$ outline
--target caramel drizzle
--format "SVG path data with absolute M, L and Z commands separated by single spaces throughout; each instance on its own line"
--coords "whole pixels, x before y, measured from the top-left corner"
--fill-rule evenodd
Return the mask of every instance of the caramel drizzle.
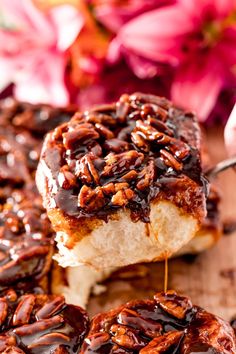
M 168 289 L 168 258 L 166 255 L 165 259 L 164 268 L 165 266 L 164 273 L 164 292 L 166 293 Z

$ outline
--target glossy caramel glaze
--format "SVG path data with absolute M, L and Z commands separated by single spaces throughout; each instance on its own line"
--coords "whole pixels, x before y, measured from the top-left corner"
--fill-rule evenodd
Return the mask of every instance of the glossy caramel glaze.
M 133 221 L 141 220 L 149 223 L 150 204 L 157 200 L 166 199 L 171 201 L 189 213 L 202 220 L 205 214 L 205 194 L 207 194 L 207 182 L 202 174 L 199 150 L 200 146 L 200 133 L 196 117 L 191 113 L 183 111 L 173 106 L 171 102 L 164 98 L 136 93 L 130 96 L 124 94 L 116 104 L 100 106 L 84 113 L 77 113 L 70 122 L 60 126 L 47 136 L 41 157 L 41 166 L 46 182 L 46 198 L 49 208 L 57 208 L 63 212 L 66 217 L 73 219 L 95 217 L 106 220 L 109 215 L 124 207 L 130 210 Z
M 0 196 L 1 205 L 0 214 L 0 289 L 10 285 L 19 285 L 17 282 L 37 280 L 41 279 L 50 269 L 51 261 L 54 245 L 53 236 L 54 236 L 52 228 L 45 211 L 42 206 L 42 202 L 40 197 L 36 191 L 23 189 L 24 190 L 13 190 L 11 192 L 4 187 Z M 7 193 L 4 196 L 3 192 Z
M 47 274 L 50 268 L 54 242 L 52 228 L 42 205 L 42 201 L 35 184 L 35 172 L 38 162 L 44 134 L 57 125 L 69 119 L 72 114 L 72 108 L 64 109 L 57 109 L 44 105 L 33 105 L 26 103 L 20 103 L 13 99 L 0 100 L 0 292 L 10 286 L 26 291 L 29 287 L 33 288 L 38 286 L 47 289 Z
M 86 312 L 78 306 L 71 305 L 67 305 L 64 300 L 63 296 L 58 296 L 39 294 L 27 294 L 20 296 L 13 290 L 9 290 L 0 299 L 0 353 L 14 353 L 37 354 L 41 353 L 48 354 L 67 354 L 78 353 L 83 340 L 88 330 L 89 322 Z
M 232 327 L 226 322 L 197 306 L 192 305 L 191 301 L 187 298 L 179 295 L 172 291 L 164 293 L 159 293 L 155 295 L 153 300 L 142 300 L 132 301 L 118 308 L 105 313 L 99 314 L 92 319 L 90 330 L 84 342 L 81 350 L 81 354 L 137 353 L 146 354 L 182 354 L 199 353 L 218 354 L 223 353 L 228 354 L 232 354 L 236 352 L 235 336 Z

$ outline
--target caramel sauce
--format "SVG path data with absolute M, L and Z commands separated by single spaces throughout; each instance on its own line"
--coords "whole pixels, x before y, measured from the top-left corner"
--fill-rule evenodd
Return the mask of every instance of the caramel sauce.
M 235 339 L 233 330 L 229 324 L 199 307 L 193 305 L 189 299 L 178 294 L 173 291 L 169 291 L 166 293 L 159 293 L 155 295 L 153 300 L 135 300 L 109 311 L 99 314 L 92 319 L 89 332 L 82 345 L 80 354 L 139 354 L 163 353 L 168 354 L 192 354 L 196 353 L 215 354 L 223 353 L 232 354 L 236 353 Z
M 165 259 L 164 268 L 164 292 L 166 293 L 168 289 L 168 258 L 166 255 Z
M 195 116 L 174 107 L 170 101 L 160 97 L 137 93 L 130 96 L 122 96 L 116 104 L 99 107 L 83 113 L 76 113 L 69 123 L 61 125 L 48 135 L 43 148 L 41 159 L 50 171 L 52 179 L 45 173 L 46 182 L 49 190 L 54 192 L 49 196 L 66 217 L 75 220 L 95 217 L 107 221 L 108 217 L 124 207 L 130 210 L 131 218 L 134 222 L 140 220 L 146 223 L 150 223 L 150 206 L 152 201 L 165 199 L 169 200 L 196 217 L 201 219 L 204 213 L 205 196 L 208 184 L 202 173 L 198 141 L 200 133 Z

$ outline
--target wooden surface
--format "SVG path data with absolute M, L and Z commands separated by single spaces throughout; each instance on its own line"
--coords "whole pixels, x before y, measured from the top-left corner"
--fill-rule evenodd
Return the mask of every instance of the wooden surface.
M 236 232 L 227 236 L 223 236 L 215 247 L 194 258 L 183 257 L 169 261 L 169 274 L 168 285 L 169 289 L 174 289 L 191 297 L 193 302 L 228 320 L 236 315 Z M 98 296 L 92 296 L 89 305 L 89 310 L 90 314 L 94 314 L 102 310 L 111 308 L 126 301 L 137 298 L 144 298 L 152 296 L 157 290 L 163 290 L 164 278 L 164 263 L 145 265 L 138 270 L 146 275 L 124 280 L 116 278 L 105 282 L 107 290 Z M 225 172 L 219 177 L 217 182 L 221 188 L 222 198 L 222 203 L 221 208 L 223 220 L 230 219 L 236 221 L 236 172 L 231 170 Z M 207 142 L 209 147 L 212 164 L 224 159 L 226 156 L 223 143 L 222 130 L 219 128 L 214 128 L 209 131 L 207 135 Z

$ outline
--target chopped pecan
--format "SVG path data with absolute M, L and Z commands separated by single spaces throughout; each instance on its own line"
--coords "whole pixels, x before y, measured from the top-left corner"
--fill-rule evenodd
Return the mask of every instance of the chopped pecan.
M 126 326 L 118 325 L 120 324 L 115 324 L 111 326 L 110 331 L 112 335 L 112 341 L 117 344 L 125 348 L 135 350 L 139 350 L 144 347 L 147 343 L 147 341 L 146 341 L 140 337 L 138 331 L 135 330 L 131 328 L 127 328 Z
M 95 125 L 96 129 L 100 135 L 104 137 L 106 139 L 110 139 L 114 138 L 114 135 L 112 131 L 104 126 L 103 124 L 97 123 Z
M 140 316 L 136 311 L 129 309 L 126 308 L 121 311 L 118 316 L 118 322 L 121 324 L 129 326 L 136 329 L 141 330 L 144 335 L 148 337 L 153 338 L 157 336 L 161 333 L 162 329 L 162 325 L 150 319 L 145 319 Z
M 117 117 L 120 121 L 124 121 L 128 113 L 130 108 L 129 102 L 129 96 L 124 94 L 124 95 L 121 96 L 119 102 L 117 102 L 116 107 L 116 113 Z
M 76 184 L 76 178 L 74 174 L 69 171 L 69 167 L 66 165 L 62 167 L 58 175 L 58 182 L 61 188 L 62 187 L 64 189 L 69 189 L 75 186 Z
M 100 146 L 97 142 L 93 142 L 93 143 L 89 145 L 89 149 L 91 153 L 95 156 L 99 157 L 102 156 L 102 149 L 101 144 Z
M 66 149 L 71 149 L 75 147 L 75 145 L 78 145 L 82 143 L 85 144 L 91 141 L 91 140 L 95 140 L 99 138 L 99 134 L 96 131 L 93 126 L 88 124 L 89 125 L 85 127 L 79 126 L 78 129 L 77 129 L 63 133 L 63 143 Z
M 28 345 L 28 348 L 32 350 L 32 349 L 36 348 L 40 348 L 42 346 L 59 345 L 61 344 L 66 345 L 67 342 L 70 342 L 71 338 L 68 335 L 60 333 L 50 333 L 46 334 L 37 339 L 35 339 L 33 343 Z
M 111 176 L 116 174 L 120 174 L 129 170 L 131 170 L 141 165 L 144 158 L 144 155 L 134 150 L 130 150 L 130 151 L 115 155 L 111 154 L 108 155 L 105 160 L 106 160 L 106 165 L 102 174 L 102 176 Z
M 53 316 L 56 313 L 61 310 L 64 305 L 65 307 L 65 300 L 63 296 L 56 296 L 56 297 L 52 299 L 47 302 L 36 312 L 36 316 L 38 320 L 49 318 Z
M 29 322 L 33 307 L 34 307 L 36 298 L 34 297 L 36 296 L 29 294 L 31 295 L 26 295 L 22 297 L 22 299 L 19 303 L 15 311 L 13 318 L 13 326 L 18 326 L 29 323 Z
M 54 139 L 56 140 L 61 138 L 62 134 L 66 132 L 67 130 L 67 125 L 68 124 L 64 123 L 54 129 L 53 134 Z
M 83 344 L 82 348 L 81 353 L 89 353 L 91 348 L 92 353 L 93 352 L 95 352 L 110 342 L 110 337 L 108 333 L 104 332 L 105 333 L 97 333 L 88 336 Z M 88 347 L 89 345 L 89 351 L 86 351 L 86 347 Z
M 57 315 L 49 319 L 41 320 L 40 320 L 32 324 L 28 324 L 14 329 L 14 333 L 19 336 L 27 336 L 32 334 L 33 333 L 42 332 L 47 330 L 52 329 L 59 326 L 59 325 L 63 323 L 63 319 L 61 316 Z
M 129 186 L 130 185 L 126 182 L 122 182 L 120 183 L 115 183 L 115 192 L 117 192 L 121 190 L 127 189 Z
M 20 348 L 15 347 L 16 343 L 16 340 L 14 336 L 10 334 L 6 333 L 1 335 L 0 336 L 0 352 L 6 354 L 4 353 L 17 354 L 25 354 L 24 352 L 19 349 Z
M 105 198 L 102 189 L 102 187 L 98 187 L 94 189 L 91 188 L 85 185 L 83 185 L 79 193 L 78 198 L 78 206 L 87 211 L 92 211 L 98 209 L 102 207 L 106 204 Z
M 148 143 L 139 131 L 135 131 L 131 133 L 131 139 L 132 141 L 139 149 L 144 151 L 147 152 L 150 150 L 150 145 Z
M 166 165 L 173 168 L 174 170 L 178 171 L 182 170 L 183 166 L 181 162 L 177 161 L 173 156 L 173 155 L 169 153 L 169 152 L 164 149 L 161 149 L 160 152 L 160 154 Z
M 155 164 L 153 160 L 150 160 L 148 163 L 139 174 L 138 177 L 137 189 L 142 191 L 150 187 L 156 176 L 156 169 Z
M 181 160 L 185 159 L 190 153 L 190 149 L 188 145 L 180 140 L 174 139 L 175 138 L 171 139 L 170 143 L 167 148 L 175 157 Z
M 7 311 L 8 307 L 7 302 L 5 298 L 0 298 L 0 326 L 3 325 L 4 322 L 7 316 Z
M 136 128 L 134 131 L 134 132 L 139 131 L 143 134 L 142 135 L 146 140 L 151 141 L 157 143 L 164 144 L 168 144 L 170 140 L 170 137 L 156 130 L 156 129 L 146 122 L 139 120 L 136 123 Z
M 172 332 L 166 333 L 155 338 L 144 348 L 140 351 L 140 354 L 159 354 L 166 353 L 172 349 L 174 351 L 180 341 L 182 336 L 183 336 L 183 332 L 179 331 L 174 331 L 176 332 Z
M 126 196 L 124 191 L 122 190 L 121 190 L 114 194 L 111 200 L 111 202 L 113 205 L 120 206 L 125 206 L 128 202 L 128 200 Z
M 162 121 L 161 121 L 158 119 L 152 117 L 148 117 L 147 120 L 148 123 L 159 131 L 166 134 L 171 137 L 173 136 L 173 131 Z
M 86 121 L 90 123 L 96 124 L 97 123 L 105 125 L 110 127 L 115 126 L 116 122 L 115 124 L 113 117 L 108 114 L 109 113 L 110 105 L 109 107 L 105 105 L 104 106 L 100 106 L 99 109 L 102 111 L 103 108 L 108 109 L 108 110 L 107 114 L 103 112 L 104 113 L 95 112 L 96 108 L 90 112 L 86 112 L 85 115 Z
M 138 173 L 134 170 L 132 170 L 128 172 L 122 176 L 122 179 L 126 181 L 132 181 L 136 179 L 138 175 Z
M 135 195 L 133 191 L 129 188 L 125 189 L 122 189 L 117 191 L 116 194 L 114 194 L 111 200 L 111 202 L 113 205 L 120 206 L 125 206 L 129 201 L 129 200 L 133 199 L 134 195 Z
M 89 153 L 89 154 L 84 155 L 80 160 L 76 161 L 76 165 L 75 172 L 76 176 L 81 179 L 82 182 L 90 184 L 90 183 L 95 182 L 97 185 L 99 182 L 99 175 L 97 170 L 95 167 L 94 160 L 95 162 L 96 158 L 93 154 Z
M 183 354 L 190 354 L 194 352 L 224 353 L 231 354 L 236 353 L 236 344 L 235 335 L 232 328 L 230 324 L 200 308 L 199 308 L 190 325 L 183 341 L 181 347 Z
M 115 187 L 114 183 L 109 183 L 106 185 L 102 186 L 102 190 L 105 195 L 113 195 L 115 192 Z
M 137 101 L 142 103 L 146 103 L 146 102 L 156 105 L 158 108 L 159 106 L 165 110 L 168 110 L 171 106 L 171 105 L 170 101 L 163 97 L 155 96 L 157 95 L 146 94 L 138 92 L 136 92 L 130 96 L 130 101 Z
M 129 143 L 120 139 L 114 138 L 112 139 L 106 140 L 104 143 L 104 148 L 109 151 L 111 152 L 120 153 L 129 149 Z
M 154 298 L 160 307 L 167 312 L 173 316 L 179 319 L 184 319 L 188 310 L 192 309 L 192 304 L 190 300 L 186 297 L 181 296 L 177 295 L 174 291 L 169 291 L 166 293 L 160 293 L 154 296 Z

